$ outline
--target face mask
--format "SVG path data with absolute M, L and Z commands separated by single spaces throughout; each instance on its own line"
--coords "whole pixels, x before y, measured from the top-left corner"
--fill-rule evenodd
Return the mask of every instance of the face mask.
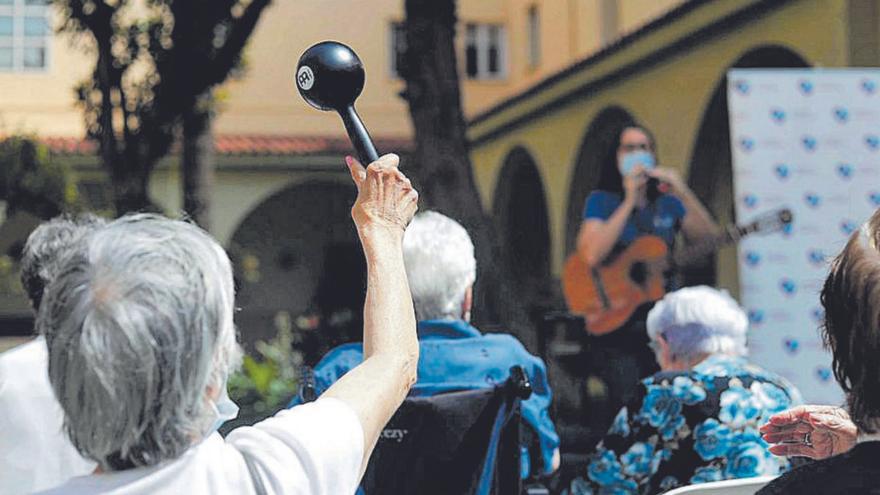
M 215 432 L 226 422 L 237 417 L 239 410 L 238 405 L 229 398 L 227 390 L 226 384 L 224 383 L 220 394 L 216 402 L 212 401 L 211 406 L 214 419 L 211 427 L 205 436 L 208 436 Z
M 656 164 L 653 154 L 646 151 L 635 151 L 624 154 L 621 164 L 621 174 L 624 176 L 630 175 L 636 166 L 641 165 L 646 170 L 650 170 L 655 168 Z

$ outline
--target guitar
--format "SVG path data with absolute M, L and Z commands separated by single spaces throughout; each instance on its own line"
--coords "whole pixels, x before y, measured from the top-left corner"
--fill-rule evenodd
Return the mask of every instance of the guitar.
M 583 257 L 575 253 L 568 258 L 564 266 L 562 280 L 564 296 L 570 312 L 585 316 L 586 330 L 593 335 L 604 335 L 612 332 L 624 324 L 641 304 L 661 299 L 665 294 L 666 274 L 671 267 L 686 265 L 715 251 L 721 247 L 735 243 L 751 233 L 779 231 L 792 222 L 792 212 L 786 208 L 759 216 L 748 224 L 741 226 L 730 224 L 724 229 L 724 233 L 712 239 L 686 247 L 673 256 L 669 256 L 668 247 L 660 237 L 650 235 L 639 237 L 615 258 L 598 267 L 590 269 Z

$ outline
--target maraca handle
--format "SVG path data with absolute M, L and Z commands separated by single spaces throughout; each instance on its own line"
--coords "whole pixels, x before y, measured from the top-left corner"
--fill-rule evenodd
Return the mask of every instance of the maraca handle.
M 359 159 L 364 166 L 375 161 L 379 158 L 377 151 L 367 130 L 352 104 L 339 111 L 350 139 L 355 149 Z

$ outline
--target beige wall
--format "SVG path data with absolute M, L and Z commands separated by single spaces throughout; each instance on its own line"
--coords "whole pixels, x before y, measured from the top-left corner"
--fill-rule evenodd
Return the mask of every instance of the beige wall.
M 215 125 L 219 133 L 238 134 L 339 135 L 342 129 L 335 114 L 315 112 L 301 100 L 292 83 L 292 73 L 299 56 L 310 44 L 327 39 L 337 39 L 353 46 L 367 67 L 367 84 L 356 106 L 374 136 L 411 136 L 411 126 L 406 105 L 397 95 L 404 85 L 389 72 L 389 23 L 403 19 L 403 0 L 344 0 L 274 1 L 263 16 L 246 51 L 247 70 L 243 79 L 226 84 L 221 93 L 223 110 Z M 600 36 L 600 0 L 459 0 L 459 34 L 466 22 L 504 24 L 507 35 L 507 77 L 497 81 L 463 81 L 464 112 L 472 116 L 601 48 Z M 73 86 L 89 74 L 93 57 L 65 36 L 56 35 L 52 43 L 48 70 L 37 73 L 0 73 L 0 133 L 24 131 L 45 135 L 82 136 L 84 132 L 81 113 L 74 105 Z M 667 9 L 682 0 L 619 0 L 619 29 L 626 30 Z M 535 4 L 540 12 L 541 62 L 536 68 L 528 65 L 527 10 Z M 463 63 L 463 35 L 457 38 L 459 62 Z

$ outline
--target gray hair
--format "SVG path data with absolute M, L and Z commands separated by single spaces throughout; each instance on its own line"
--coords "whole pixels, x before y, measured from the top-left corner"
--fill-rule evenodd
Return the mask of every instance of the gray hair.
M 54 278 L 57 272 L 60 259 L 85 235 L 105 225 L 106 220 L 89 213 L 77 215 L 61 215 L 39 225 L 29 236 L 24 247 L 21 262 L 21 282 L 34 310 L 39 310 L 45 288 Z
M 225 386 L 225 379 L 240 357 L 233 321 L 233 281 L 230 261 L 219 244 L 195 225 L 150 214 L 136 214 L 120 218 L 88 236 L 64 262 L 55 280 L 47 287 L 46 296 L 36 324 L 46 334 L 49 353 L 49 379 L 65 413 L 65 429 L 81 455 L 94 460 L 106 471 L 151 465 L 177 457 L 208 431 L 214 417 L 207 391 Z
M 421 320 L 444 319 L 459 319 L 466 291 L 475 281 L 476 273 L 476 263 L 473 244 L 467 232 L 459 223 L 437 212 L 427 211 L 416 215 L 406 230 L 403 245 L 404 262 L 417 318 Z
M 704 354 L 725 354 L 741 356 L 746 354 L 746 337 L 748 326 L 748 317 L 735 300 L 725 291 L 720 291 L 707 286 L 695 286 L 681 289 L 668 294 L 653 307 L 647 317 L 647 332 L 653 342 L 661 333 L 669 345 L 671 353 L 681 359 L 692 359 Z

